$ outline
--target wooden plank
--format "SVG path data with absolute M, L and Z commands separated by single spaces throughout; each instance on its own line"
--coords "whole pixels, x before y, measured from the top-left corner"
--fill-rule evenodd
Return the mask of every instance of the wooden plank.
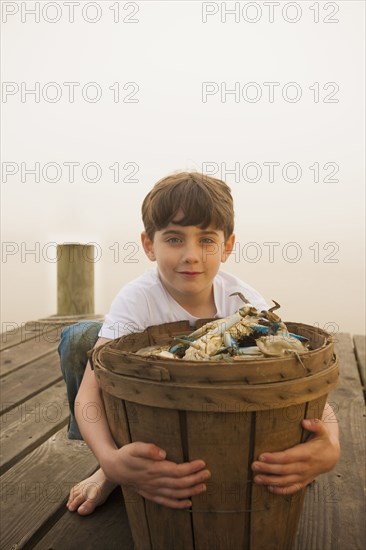
M 0 472 L 3 473 L 17 461 L 43 442 L 66 423 L 69 415 L 69 409 L 66 394 L 66 387 L 63 381 L 61 381 L 14 408 L 10 412 L 4 413 L 1 417 L 0 452 Z
M 126 402 L 126 409 L 129 420 L 129 428 L 132 441 L 142 441 L 147 443 L 151 442 L 167 451 L 167 459 L 179 463 L 184 463 L 184 459 L 180 426 L 179 412 L 175 410 L 167 410 L 155 407 L 150 407 Z M 146 515 L 149 527 L 151 542 L 151 549 L 156 550 L 174 547 L 175 550 L 188 550 L 194 548 L 192 536 L 190 515 L 185 511 L 173 509 L 159 505 L 149 500 L 145 500 Z M 130 527 L 132 531 L 139 531 L 141 520 Z M 149 541 L 145 541 L 146 548 Z
M 1 409 L 0 414 L 4 413 L 37 394 L 51 385 L 62 380 L 62 376 L 60 368 L 60 360 L 57 351 L 50 354 L 27 365 L 25 368 L 19 369 L 0 379 L 1 397 Z
M 12 347 L 6 349 L 1 352 L 0 377 L 4 376 L 20 368 L 25 366 L 31 362 L 50 354 L 58 348 L 58 340 L 56 337 L 56 333 L 52 333 L 50 340 L 45 338 L 38 338 L 29 340 Z
M 6 330 L 0 334 L 0 351 L 11 347 L 32 339 L 54 341 L 59 340 L 62 329 L 73 324 L 86 320 L 95 321 L 103 321 L 104 317 L 99 314 L 91 315 L 82 315 L 60 316 L 53 315 L 46 318 L 19 324 L 12 322 L 3 322 L 2 325 Z
M 294 505 L 290 507 L 287 522 L 291 527 L 292 532 L 290 537 L 288 537 L 287 546 L 287 550 L 291 550 L 293 547 L 295 538 L 298 530 L 299 522 L 304 506 L 304 502 L 306 494 L 307 488 L 302 489 L 294 495 L 290 497 Z M 327 402 L 328 395 L 325 395 L 318 399 L 310 402 L 306 405 L 305 418 L 309 419 L 314 418 L 322 419 L 324 408 Z M 302 433 L 301 442 L 304 443 L 309 437 L 311 433 L 302 428 Z
M 252 499 L 250 508 L 254 511 L 250 515 L 250 540 L 249 549 L 254 550 L 260 550 L 264 548 L 268 550 L 275 550 L 279 548 L 286 550 L 290 547 L 289 543 L 291 539 L 293 526 L 288 521 L 290 515 L 297 516 L 297 509 L 301 506 L 302 500 L 301 492 L 289 497 L 270 494 L 267 487 L 252 483 Z M 256 425 L 253 460 L 257 460 L 261 452 L 274 452 L 281 451 L 293 446 L 294 442 L 300 442 L 302 437 L 301 419 L 305 417 L 306 404 L 295 404 L 285 409 L 270 409 L 266 411 L 260 411 L 256 413 Z M 286 524 L 288 529 L 283 529 Z
M 34 339 L 38 341 L 42 340 L 51 341 L 55 341 L 59 340 L 60 334 L 63 326 L 57 326 L 53 325 L 51 326 L 43 322 L 35 321 L 30 321 L 19 325 L 16 323 L 3 323 L 3 327 L 8 327 L 8 330 L 0 334 L 0 351 L 10 348 L 24 342 Z
M 365 335 L 355 335 L 353 338 L 356 358 L 362 385 L 365 390 L 366 387 L 366 355 L 365 346 L 366 340 Z
M 134 550 L 134 547 L 124 505 L 121 489 L 118 487 L 113 492 L 103 506 L 97 507 L 93 514 L 86 516 L 81 516 L 77 513 L 66 512 L 35 546 L 31 545 L 33 550 L 79 550 L 87 547 L 88 550 L 99 550 L 105 548 L 109 550 Z
M 347 547 L 342 546 L 341 541 L 348 537 L 344 531 L 340 537 L 340 532 L 343 528 L 345 518 L 343 516 L 347 509 L 347 498 L 343 500 L 341 495 L 342 485 L 339 477 L 337 465 L 337 470 L 318 476 L 314 482 L 309 485 L 306 489 L 302 513 L 300 518 L 298 530 L 295 540 L 293 550 L 332 550 L 342 550 Z M 365 548 L 361 538 L 355 546 L 350 546 L 349 549 L 356 549 Z M 353 517 L 355 522 L 362 518 Z
M 269 400 L 274 408 L 281 408 L 292 403 L 303 403 L 307 401 L 310 394 L 313 399 L 323 396 L 325 386 L 328 392 L 338 384 L 338 364 L 335 360 L 328 368 L 323 371 L 302 378 L 270 384 L 262 384 L 250 385 L 238 380 L 237 383 L 217 384 L 171 383 L 167 380 L 164 384 L 148 379 L 137 379 L 132 377 L 116 374 L 99 365 L 94 364 L 94 371 L 101 387 L 107 392 L 117 397 L 145 405 L 154 406 L 158 403 L 160 407 L 168 409 L 190 410 L 200 412 L 202 408 L 202 403 L 208 402 L 219 407 L 223 405 L 232 410 L 239 404 L 243 407 L 251 407 L 255 404 L 255 410 L 266 410 Z
M 148 357 L 136 354 L 122 352 L 114 348 L 114 341 L 103 348 L 98 348 L 99 352 L 93 352 L 93 361 L 97 364 L 108 364 L 108 369 L 115 373 L 144 379 L 148 378 L 154 380 L 169 380 L 173 382 L 206 383 L 225 383 L 243 381 L 247 384 L 270 383 L 304 377 L 304 373 L 311 374 L 322 370 L 332 362 L 333 348 L 329 346 L 321 350 L 312 351 L 302 357 L 302 363 L 294 356 L 287 356 L 280 364 L 277 358 L 271 358 L 235 356 L 231 359 L 230 368 L 223 368 L 223 361 L 211 361 L 207 369 L 207 362 L 174 360 L 169 362 L 166 359 L 152 356 Z
M 0 477 L 1 495 L 0 512 L 1 546 L 2 550 L 21 548 L 34 537 L 37 538 L 37 531 L 46 529 L 48 521 L 52 524 L 55 517 L 63 509 L 71 487 L 84 478 L 90 475 L 95 471 L 97 463 L 95 458 L 84 442 L 68 440 L 65 427 L 38 447 Z
M 122 488 L 127 511 L 128 519 L 130 525 L 139 525 L 139 530 L 134 530 L 133 537 L 134 542 L 137 549 L 144 549 L 151 550 L 149 528 L 147 523 L 144 498 L 136 493 L 131 487 L 124 486 Z M 110 429 L 116 444 L 120 447 L 131 442 L 131 438 L 125 405 L 123 401 L 103 392 L 103 398 Z M 130 422 L 133 423 L 134 419 L 130 417 Z
M 195 544 L 193 548 L 197 550 L 208 550 L 214 548 L 232 549 L 237 548 L 245 548 L 246 536 L 248 528 L 248 493 L 250 493 L 250 469 L 251 413 L 229 412 L 223 407 L 222 412 L 212 412 L 216 409 L 206 404 L 199 413 L 187 412 L 187 435 L 189 455 L 189 460 L 200 459 L 204 460 L 212 476 L 206 483 L 207 491 L 199 495 L 192 497 L 192 518 Z
M 31 321 L 32 322 L 23 323 L 19 324 L 14 322 L 2 322 L 2 328 L 6 329 L 0 335 L 0 351 L 11 347 L 25 341 L 36 337 L 36 333 L 37 331 L 36 327 L 35 322 Z
M 303 510 L 295 543 L 294 550 L 341 550 L 348 548 L 355 550 L 363 550 L 365 543 L 364 518 L 366 514 L 364 497 L 365 475 L 364 467 L 365 447 L 364 435 L 366 411 L 351 338 L 349 334 L 338 334 L 335 347 L 340 359 L 340 385 L 329 396 L 328 401 L 334 408 L 338 419 L 340 428 L 341 456 L 338 464 L 332 471 L 319 477 L 307 489 Z
M 250 545 L 251 550 L 258 548 L 290 550 L 295 536 L 306 490 L 299 491 L 293 495 L 289 496 L 271 495 L 265 486 L 253 484 L 252 489 L 252 495 L 250 523 L 250 534 L 251 538 Z M 295 404 L 282 410 L 274 409 L 256 412 L 256 427 L 253 460 L 257 460 L 259 455 L 264 451 L 274 452 L 287 449 L 294 445 L 294 441 L 303 442 L 310 433 L 302 428 L 301 422 L 302 418 L 321 418 L 326 400 L 326 395 L 318 399 L 305 404 Z M 283 525 L 287 525 L 287 529 L 283 530 Z

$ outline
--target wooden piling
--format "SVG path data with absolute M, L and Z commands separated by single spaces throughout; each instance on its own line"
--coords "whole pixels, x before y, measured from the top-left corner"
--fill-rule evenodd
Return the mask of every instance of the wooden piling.
M 74 315 L 94 314 L 94 271 L 95 253 L 94 246 L 89 244 L 71 243 L 57 245 L 58 270 L 57 268 L 57 316 Z

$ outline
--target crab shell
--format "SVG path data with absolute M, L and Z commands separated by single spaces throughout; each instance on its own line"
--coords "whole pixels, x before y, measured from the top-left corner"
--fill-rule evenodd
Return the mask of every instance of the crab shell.
M 217 334 L 213 335 L 208 333 L 197 340 L 187 349 L 183 358 L 185 360 L 203 360 L 208 359 L 212 356 L 219 352 L 224 346 L 223 341 L 223 337 L 221 334 Z
M 177 358 L 174 354 L 169 352 L 169 346 L 149 346 L 147 347 L 142 348 L 136 352 L 137 355 L 146 356 L 155 356 L 169 358 Z
M 308 350 L 303 343 L 294 337 L 290 336 L 288 332 L 281 332 L 283 333 L 272 336 L 267 336 L 261 337 L 256 340 L 256 344 L 260 351 L 266 356 L 281 356 L 285 355 L 289 353 L 293 353 L 302 354 L 307 352 Z

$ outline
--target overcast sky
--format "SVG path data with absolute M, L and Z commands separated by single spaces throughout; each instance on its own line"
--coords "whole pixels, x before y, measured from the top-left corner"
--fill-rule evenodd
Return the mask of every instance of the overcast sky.
M 223 179 L 231 186 L 235 201 L 237 245 L 233 257 L 222 267 L 250 283 L 269 301 L 273 298 L 282 304 L 282 317 L 345 332 L 364 333 L 364 92 L 365 3 L 360 1 L 316 2 L 101 2 L 2 2 L 2 323 L 19 323 L 57 313 L 55 242 L 96 243 L 96 312 L 104 314 L 120 288 L 150 265 L 140 246 L 141 202 L 155 181 L 176 170 L 199 170 Z

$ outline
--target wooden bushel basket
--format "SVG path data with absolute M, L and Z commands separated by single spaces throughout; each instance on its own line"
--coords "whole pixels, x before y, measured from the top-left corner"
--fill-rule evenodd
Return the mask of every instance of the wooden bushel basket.
M 325 331 L 299 323 L 286 323 L 290 331 L 309 338 L 311 351 L 301 357 L 303 365 L 293 355 L 282 358 L 255 358 L 243 361 L 209 363 L 136 356 L 134 352 L 145 346 L 168 343 L 176 335 L 187 334 L 192 330 L 186 321 L 150 327 L 142 333 L 135 333 L 107 343 L 92 352 L 92 364 L 101 387 L 110 428 L 117 445 L 122 446 L 134 441 L 154 443 L 167 451 L 167 459 L 178 463 L 202 458 L 212 474 L 205 493 L 192 498 L 192 509 L 176 510 L 161 506 L 143 498 L 131 489 L 122 487 L 133 540 L 137 550 L 288 550 L 292 547 L 303 502 L 304 488 L 291 496 L 279 496 L 270 493 L 267 488 L 254 483 L 250 464 L 263 452 L 281 451 L 305 441 L 309 433 L 300 426 L 303 418 L 321 418 L 328 394 L 338 382 L 338 359 L 334 356 L 332 339 Z

